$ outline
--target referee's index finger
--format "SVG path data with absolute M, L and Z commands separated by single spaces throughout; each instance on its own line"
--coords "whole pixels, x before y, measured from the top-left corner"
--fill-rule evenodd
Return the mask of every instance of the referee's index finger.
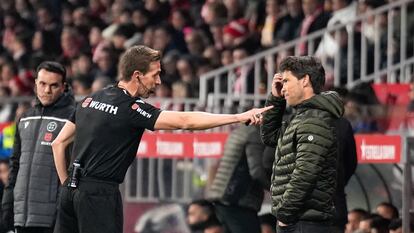
M 275 106 L 271 105 L 263 108 L 260 108 L 259 111 L 261 113 L 265 112 L 273 108 Z

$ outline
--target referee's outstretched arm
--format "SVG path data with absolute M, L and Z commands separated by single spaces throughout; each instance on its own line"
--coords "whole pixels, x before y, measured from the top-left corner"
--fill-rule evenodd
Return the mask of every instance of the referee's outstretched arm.
M 251 109 L 251 110 L 242 113 L 236 114 L 215 114 L 203 112 L 189 112 L 167 111 L 162 111 L 155 124 L 154 128 L 157 130 L 181 129 L 200 130 L 207 129 L 229 124 L 238 123 L 260 124 L 262 120 L 261 114 L 270 109 L 274 106 L 267 106 L 269 107 Z

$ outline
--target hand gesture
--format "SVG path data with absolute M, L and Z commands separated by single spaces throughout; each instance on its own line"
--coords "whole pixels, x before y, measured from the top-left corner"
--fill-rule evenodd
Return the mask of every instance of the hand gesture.
M 276 73 L 273 78 L 272 85 L 272 95 L 276 97 L 283 97 L 282 90 L 283 87 L 282 76 L 280 73 Z
M 263 113 L 273 108 L 273 106 L 266 106 L 268 107 L 260 108 L 254 108 L 248 111 L 238 114 L 239 122 L 244 123 L 247 125 L 258 125 L 262 123 L 263 117 L 262 113 Z

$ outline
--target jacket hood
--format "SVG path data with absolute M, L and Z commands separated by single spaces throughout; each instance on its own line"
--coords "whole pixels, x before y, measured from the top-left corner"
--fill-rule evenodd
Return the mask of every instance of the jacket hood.
M 330 112 L 333 115 L 337 118 L 340 118 L 344 113 L 344 105 L 342 100 L 339 96 L 337 92 L 333 91 L 326 91 L 328 92 L 323 92 L 320 94 L 316 95 L 309 99 L 298 105 L 297 108 L 314 108 Z

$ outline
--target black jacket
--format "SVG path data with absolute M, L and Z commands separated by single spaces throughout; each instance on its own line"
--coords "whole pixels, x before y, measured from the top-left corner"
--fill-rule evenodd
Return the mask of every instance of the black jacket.
M 348 221 L 347 216 L 348 211 L 347 209 L 346 200 L 345 187 L 356 169 L 357 165 L 357 158 L 355 141 L 352 127 L 349 121 L 342 117 L 336 122 L 337 143 L 338 149 L 337 174 L 337 186 L 334 199 L 334 203 L 336 211 L 334 219 L 334 225 L 341 227 L 344 227 Z
M 10 164 L 9 184 L 6 186 L 2 200 L 3 216 L 4 221 L 10 223 L 13 218 L 12 212 L 14 208 L 14 226 L 27 227 L 50 227 L 54 224 L 56 213 L 56 204 L 58 195 L 59 181 L 56 170 L 51 145 L 52 141 L 55 139 L 67 120 L 74 111 L 75 107 L 74 97 L 68 93 L 64 93 L 54 104 L 44 107 L 38 100 L 35 106 L 24 113 L 17 125 L 14 144 Z

